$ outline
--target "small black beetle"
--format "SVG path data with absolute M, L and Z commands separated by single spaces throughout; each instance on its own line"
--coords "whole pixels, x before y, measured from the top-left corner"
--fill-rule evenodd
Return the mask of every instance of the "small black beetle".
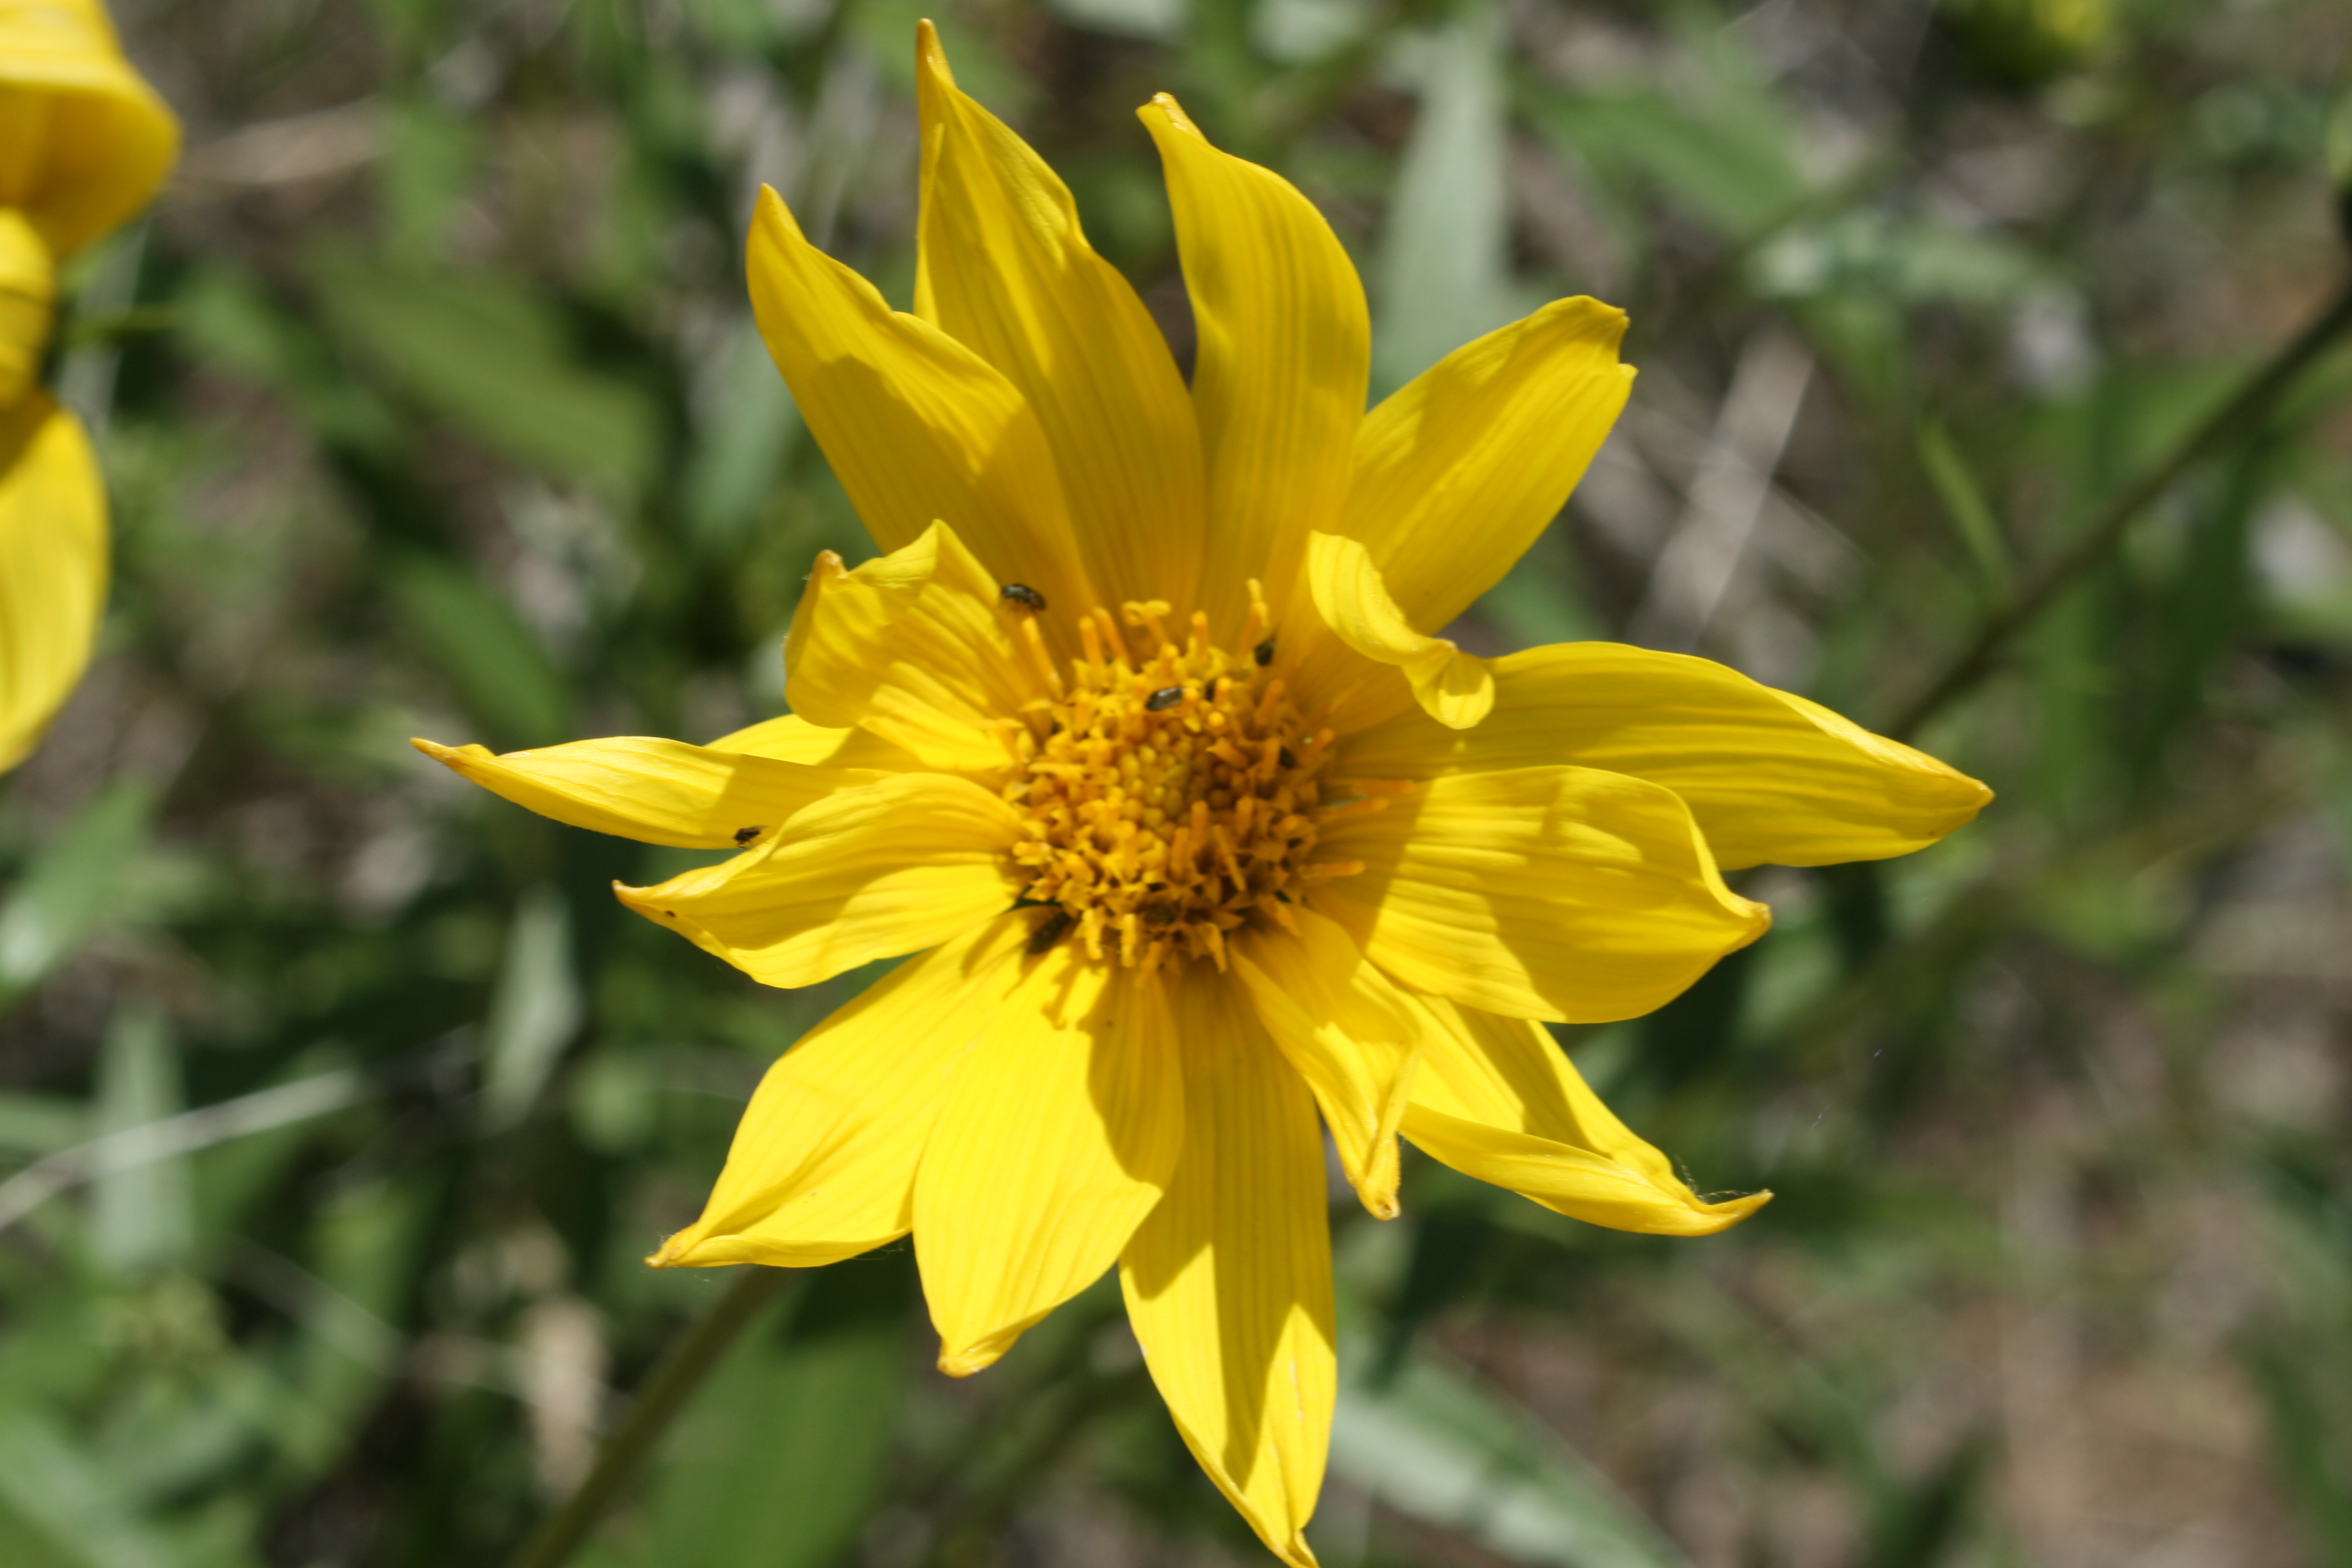
M 737 829 L 733 836 L 733 841 L 739 847 L 747 846 L 760 835 L 764 829 L 762 826 L 750 826 Z
M 1026 943 L 1026 952 L 1032 956 L 1043 954 L 1057 943 L 1074 923 L 1074 918 L 1065 910 L 1057 910 L 1035 927 Z
M 1175 705 L 1184 698 L 1186 689 L 1180 685 L 1160 689 L 1150 695 L 1144 706 L 1148 711 L 1161 711 Z
M 1034 614 L 1045 612 L 1047 605 L 1046 598 L 1036 590 L 1024 584 L 1009 583 L 1003 585 L 1000 590 L 1001 598 L 1013 603 Z

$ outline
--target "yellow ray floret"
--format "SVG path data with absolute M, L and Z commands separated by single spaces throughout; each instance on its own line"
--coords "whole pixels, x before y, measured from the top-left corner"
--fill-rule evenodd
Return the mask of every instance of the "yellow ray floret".
M 1328 1227 L 1314 1106 L 1295 1074 L 1286 1071 L 1246 1005 L 1228 988 L 1188 980 L 1175 989 L 1174 1017 L 1184 1100 L 1184 1143 L 1167 1192 L 1119 1258 L 1122 1291 L 1149 1368 L 1189 1449 L 1273 1552 L 1296 1568 L 1311 1568 L 1316 1560 L 1302 1533 L 1323 1479 L 1337 1384 Z
M 0 410 L 0 769 L 12 767 L 32 749 L 76 683 L 89 658 L 103 604 L 108 555 L 103 489 L 93 454 L 78 421 L 38 392 Z

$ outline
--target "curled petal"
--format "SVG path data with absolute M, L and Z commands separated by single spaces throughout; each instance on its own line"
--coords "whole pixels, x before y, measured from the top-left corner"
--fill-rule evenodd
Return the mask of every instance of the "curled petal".
M 1401 668 L 1423 713 L 1451 730 L 1468 729 L 1481 722 L 1494 705 L 1495 688 L 1486 661 L 1461 652 L 1451 640 L 1417 632 L 1391 596 L 1382 574 L 1361 542 L 1339 535 L 1318 533 L 1309 536 L 1306 575 L 1318 616 L 1342 644 L 1365 658 Z M 1339 679 L 1319 668 L 1332 657 L 1328 648 L 1317 650 L 1300 679 L 1308 690 L 1329 687 Z
M 999 585 L 946 523 L 934 523 L 912 543 L 850 572 L 828 551 L 810 576 L 786 642 L 787 697 L 795 711 L 818 725 L 863 727 L 935 767 L 973 769 L 1002 767 L 1013 759 L 996 725 L 1031 699 L 1045 694 L 1043 643 L 1033 653 L 1020 645 L 1024 614 L 1000 598 Z
M 1369 1212 L 1384 1220 L 1397 1215 L 1398 1157 L 1395 1136 L 1414 1078 L 1414 1050 L 1420 1029 L 1401 993 L 1362 953 L 1342 928 L 1312 910 L 1298 906 L 1290 912 L 1296 931 L 1255 931 L 1234 947 L 1234 966 L 1265 1030 L 1312 1089 L 1349 1179 Z
M 144 205 L 171 167 L 179 147 L 180 129 L 170 110 L 125 59 L 103 6 L 95 0 L 46 0 L 0 6 L 0 206 L 23 209 L 60 260 L 118 225 Z
M 1769 1192 L 1711 1202 L 1696 1194 L 1658 1150 L 1633 1135 L 1591 1090 L 1568 1058 L 1538 1024 L 1488 1015 L 1436 998 L 1414 999 L 1426 1026 L 1419 1045 L 1423 1067 L 1403 1124 L 1406 1135 L 1423 1151 L 1472 1176 L 1514 1191 L 1558 1212 L 1596 1225 L 1640 1233 L 1692 1236 L 1713 1234 L 1738 1222 L 1770 1199 Z

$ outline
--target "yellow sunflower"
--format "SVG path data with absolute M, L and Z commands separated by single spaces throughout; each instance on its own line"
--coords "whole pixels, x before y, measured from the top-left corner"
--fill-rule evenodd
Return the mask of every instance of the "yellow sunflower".
M 0 770 L 14 766 L 32 748 L 85 667 L 104 598 L 107 572 L 106 503 L 98 468 L 80 424 L 35 384 L 54 316 L 57 269 L 68 258 L 144 205 L 177 153 L 178 128 L 169 110 L 123 58 L 105 13 L 93 0 L 0 0 Z
M 824 1265 L 910 1235 L 949 1373 L 973 1373 L 1115 1263 L 1150 1372 L 1197 1459 L 1277 1556 L 1304 1565 L 1334 1398 L 1332 1308 L 1322 1131 L 1370 1213 L 1395 1214 L 1400 1133 L 1437 1160 L 1577 1218 L 1638 1232 L 1702 1236 L 1737 1222 L 1766 1194 L 1709 1202 L 1598 1102 L 1542 1026 L 1647 1013 L 1766 929 L 1768 911 L 1726 887 L 1723 868 L 1892 857 L 1969 821 L 1990 794 L 1938 762 L 1706 661 L 1607 644 L 1564 644 L 1485 662 L 1433 635 L 1490 587 L 1559 510 L 1628 396 L 1619 310 L 1569 299 L 1463 348 L 1367 415 L 1368 315 L 1357 276 L 1316 209 L 1276 174 L 1216 151 L 1164 95 L 1140 111 L 1164 159 L 1200 346 L 1190 388 L 1137 294 L 1085 241 L 1067 190 L 1024 143 L 959 90 L 928 26 L 920 33 L 921 249 L 911 315 L 808 244 L 774 193 L 762 195 L 748 251 L 761 328 L 810 426 L 885 555 L 854 570 L 820 556 L 784 647 L 792 714 L 705 745 L 624 737 L 507 755 L 417 743 L 470 780 L 555 819 L 655 844 L 740 850 L 726 861 L 619 897 L 765 984 L 803 986 L 874 960 L 917 953 L 784 1054 L 759 1089 L 701 1220 L 663 1246 L 656 1265 Z

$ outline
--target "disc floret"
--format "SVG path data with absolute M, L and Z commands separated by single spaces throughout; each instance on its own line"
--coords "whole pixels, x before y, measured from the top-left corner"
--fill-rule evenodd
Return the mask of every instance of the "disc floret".
M 1011 852 L 1030 879 L 1022 901 L 1048 908 L 1032 940 L 1038 951 L 1066 938 L 1082 942 L 1092 957 L 1145 970 L 1202 957 L 1225 967 L 1227 934 L 1257 920 L 1296 929 L 1290 907 L 1312 881 L 1360 869 L 1355 862 L 1313 862 L 1319 826 L 1339 814 L 1386 804 L 1330 776 L 1334 731 L 1306 716 L 1274 668 L 1263 603 L 1252 583 L 1252 607 L 1235 653 L 1211 642 L 1208 616 L 1195 612 L 1181 644 L 1170 632 L 1165 601 L 1128 602 L 1120 618 L 1096 608 L 1078 622 L 1082 655 L 1071 660 L 1072 680 L 1054 682 L 1058 696 L 1029 705 L 1004 796 L 1022 815 L 1027 835 Z

